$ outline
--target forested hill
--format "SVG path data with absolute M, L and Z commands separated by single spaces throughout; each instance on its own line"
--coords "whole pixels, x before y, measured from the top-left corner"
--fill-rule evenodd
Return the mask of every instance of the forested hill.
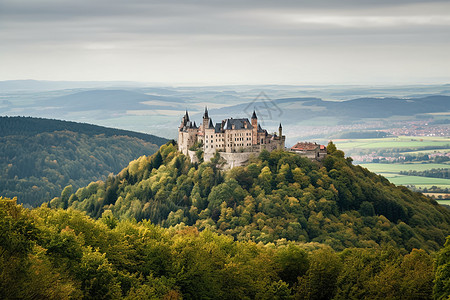
M 0 117 L 0 137 L 15 135 L 33 136 L 34 135 L 45 132 L 64 131 L 70 131 L 90 136 L 99 135 L 105 135 L 106 137 L 119 136 L 123 136 L 132 137 L 160 146 L 168 141 L 167 139 L 149 134 L 142 133 L 94 125 L 91 124 L 68 121 L 29 117 Z
M 328 147 L 330 154 L 321 164 L 285 151 L 263 152 L 244 167 L 237 167 L 225 172 L 219 170 L 220 160 L 218 156 L 211 162 L 198 165 L 190 163 L 186 157 L 177 151 L 174 143 L 167 143 L 154 156 L 138 158 L 116 176 L 111 176 L 105 181 L 93 182 L 71 194 L 71 189 L 66 189 L 60 197 L 51 201 L 50 207 L 69 207 L 85 211 L 94 218 L 102 218 L 114 227 L 118 220 L 134 218 L 138 220 L 147 219 L 166 228 L 182 224 L 193 226 L 201 230 L 208 229 L 231 236 L 236 240 L 279 244 L 288 240 L 307 243 L 314 242 L 328 245 L 337 250 L 353 247 L 371 248 L 391 246 L 409 251 L 414 248 L 435 250 L 441 247 L 450 231 L 450 211 L 418 193 L 414 193 L 403 187 L 396 187 L 386 179 L 359 166 L 354 166 L 350 158 L 344 158 L 344 152 L 337 150 L 332 144 Z
M 0 198 L 0 299 L 9 299 L 187 299 L 386 299 L 448 299 L 450 292 L 448 288 L 448 272 L 450 265 L 450 237 L 443 249 L 436 253 L 430 254 L 420 249 L 414 249 L 408 252 L 390 246 L 383 248 L 349 249 L 339 252 L 317 243 L 311 245 L 284 241 L 273 244 L 234 241 L 232 237 L 181 225 L 166 230 L 147 221 L 114 220 L 108 213 L 96 221 L 75 210 L 51 209 L 44 206 L 29 211 L 15 204 L 14 200 Z
M 0 117 L 0 196 L 17 197 L 19 202 L 36 206 L 61 194 L 62 189 L 66 186 L 71 185 L 75 188 L 83 187 L 93 181 L 104 179 L 111 173 L 117 173 L 121 170 L 132 160 L 144 155 L 150 155 L 156 152 L 161 144 L 166 143 L 167 139 L 145 134 L 80 123 L 25 117 Z

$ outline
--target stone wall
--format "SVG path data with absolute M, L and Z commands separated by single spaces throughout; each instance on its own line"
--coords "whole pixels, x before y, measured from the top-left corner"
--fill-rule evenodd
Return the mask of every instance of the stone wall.
M 196 151 L 188 150 L 188 155 L 192 163 L 197 163 L 199 162 L 197 157 L 196 155 Z
M 223 167 L 223 169 L 230 169 L 234 167 L 241 166 L 243 166 L 247 164 L 249 159 L 253 156 L 253 157 L 258 155 L 260 153 L 250 152 L 234 153 L 220 152 L 220 156 L 226 161 L 226 163 Z
M 234 167 L 246 165 L 248 161 L 252 156 L 254 157 L 259 155 L 259 153 L 257 152 L 229 153 L 223 152 L 219 152 L 220 156 L 224 159 L 225 163 L 222 168 L 223 169 L 230 169 Z M 188 150 L 188 155 L 192 163 L 198 162 L 198 159 L 196 155 L 195 151 Z M 210 161 L 214 154 L 208 153 L 204 153 L 204 161 Z

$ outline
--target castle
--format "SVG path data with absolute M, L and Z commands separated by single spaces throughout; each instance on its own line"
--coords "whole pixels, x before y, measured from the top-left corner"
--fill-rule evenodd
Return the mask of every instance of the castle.
M 280 122 L 278 130 L 278 136 L 276 133 L 270 134 L 258 124 L 258 119 L 254 110 L 250 121 L 246 118 L 235 119 L 231 118 L 226 119 L 219 123 L 214 124 L 210 116 L 206 107 L 202 122 L 199 127 L 195 122 L 191 121 L 187 111 L 183 117 L 179 126 L 178 145 L 178 150 L 191 158 L 192 161 L 197 161 L 196 150 L 201 149 L 205 161 L 210 160 L 215 154 L 217 150 L 226 163 L 225 168 L 243 165 L 247 162 L 251 155 L 257 154 L 264 149 L 270 152 L 277 149 L 284 149 L 285 145 L 285 136 L 282 135 L 282 127 Z

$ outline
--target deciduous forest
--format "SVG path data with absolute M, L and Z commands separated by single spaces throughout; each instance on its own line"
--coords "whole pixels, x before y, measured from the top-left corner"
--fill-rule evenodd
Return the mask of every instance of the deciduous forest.
M 71 185 L 75 188 L 86 186 L 91 182 L 106 178 L 111 173 L 117 173 L 122 169 L 132 160 L 145 154 L 150 155 L 156 152 L 160 146 L 168 140 L 153 136 L 86 124 L 55 120 L 19 117 L 0 117 L 0 195 L 8 197 L 17 197 L 19 202 L 32 206 L 38 206 L 49 199 L 59 195 L 65 186 Z
M 338 252 L 322 243 L 299 243 L 284 240 L 275 244 L 249 241 L 235 241 L 231 236 L 180 224 L 169 228 L 163 228 L 148 221 L 122 220 L 118 221 L 107 215 L 95 220 L 76 210 L 51 209 L 45 206 L 31 210 L 24 209 L 13 200 L 1 198 L 0 206 L 0 298 L 5 299 L 180 299 L 429 299 L 447 299 L 448 295 L 450 239 L 444 248 L 433 254 L 421 249 L 406 251 L 388 244 L 384 247 L 358 248 L 351 247 Z
M 17 204 L 16 199 L 0 198 L 0 298 L 100 299 L 447 299 L 450 295 L 449 281 L 450 259 L 450 211 L 423 195 L 392 184 L 383 177 L 357 166 L 330 142 L 328 146 L 329 155 L 320 163 L 283 151 L 263 152 L 252 158 L 248 165 L 225 171 L 220 168 L 222 163 L 218 154 L 209 162 L 194 164 L 178 151 L 175 142 L 168 142 L 151 156 L 143 156 L 133 161 L 118 174 L 77 189 L 69 185 L 56 197 L 37 208 L 27 209 Z

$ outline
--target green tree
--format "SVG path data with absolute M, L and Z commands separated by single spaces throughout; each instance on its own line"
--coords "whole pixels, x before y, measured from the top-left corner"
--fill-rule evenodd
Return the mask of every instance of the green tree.
M 448 236 L 445 244 L 444 248 L 439 251 L 437 255 L 436 261 L 435 263 L 436 273 L 434 281 L 435 284 L 433 289 L 433 293 L 434 299 L 440 299 L 438 300 L 448 299 L 450 296 L 450 236 Z

